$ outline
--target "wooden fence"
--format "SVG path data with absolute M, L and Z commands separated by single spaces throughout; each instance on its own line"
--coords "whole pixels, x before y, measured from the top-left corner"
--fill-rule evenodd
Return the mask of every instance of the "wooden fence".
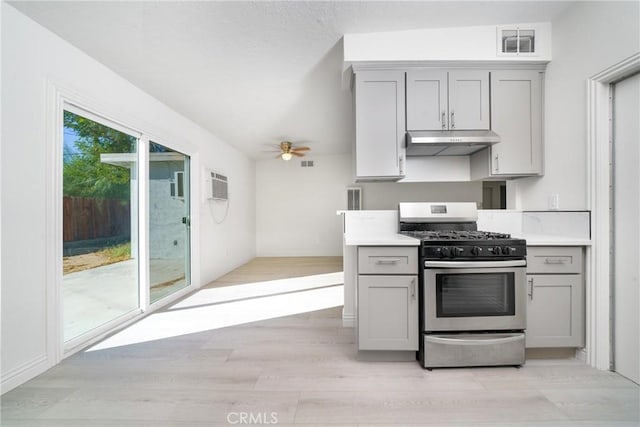
M 130 203 L 124 200 L 89 198 L 63 196 L 63 242 L 69 242 L 119 236 L 129 236 L 131 231 Z

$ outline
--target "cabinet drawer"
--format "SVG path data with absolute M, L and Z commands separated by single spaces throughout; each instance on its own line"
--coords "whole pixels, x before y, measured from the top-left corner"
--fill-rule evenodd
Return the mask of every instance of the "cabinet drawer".
M 582 273 L 582 247 L 527 247 L 527 273 Z
M 418 274 L 418 251 L 416 247 L 359 247 L 358 252 L 358 274 Z

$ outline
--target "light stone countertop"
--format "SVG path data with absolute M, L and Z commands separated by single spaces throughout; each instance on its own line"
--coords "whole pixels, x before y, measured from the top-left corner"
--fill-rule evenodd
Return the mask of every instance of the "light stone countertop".
M 593 242 L 591 240 L 572 237 L 567 237 L 565 238 L 556 236 L 546 235 L 522 235 L 518 236 L 514 236 L 512 237 L 522 238 L 526 240 L 527 246 L 591 246 Z
M 399 234 L 377 234 L 368 233 L 366 234 L 345 234 L 344 239 L 345 245 L 350 246 L 419 246 L 421 240 Z
M 421 240 L 399 234 L 368 234 L 348 234 L 344 236 L 344 242 L 346 246 L 419 246 Z M 527 246 L 592 246 L 592 240 L 572 238 L 565 238 L 554 236 L 532 235 L 511 236 L 513 237 L 526 239 Z

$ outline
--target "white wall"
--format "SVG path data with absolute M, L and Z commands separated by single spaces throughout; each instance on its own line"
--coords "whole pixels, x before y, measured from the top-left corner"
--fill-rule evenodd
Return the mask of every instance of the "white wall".
M 159 142 L 192 155 L 197 191 L 202 187 L 197 178 L 203 176 L 203 168 L 212 168 L 228 173 L 232 197 L 227 218 L 221 225 L 215 224 L 207 202 L 196 191 L 192 227 L 195 242 L 193 279 L 196 286 L 206 283 L 252 258 L 255 253 L 255 162 L 137 88 L 102 65 L 6 4 L 2 1 L 2 161 L 1 165 L 2 247 L 2 302 L 1 324 L 2 392 L 44 371 L 58 361 L 54 351 L 58 338 L 54 334 L 50 301 L 55 292 L 55 260 L 51 256 L 60 244 L 51 231 L 56 229 L 56 216 L 46 190 L 53 170 L 55 152 L 51 150 L 52 132 L 56 131 L 54 100 L 51 95 L 54 86 L 105 110 L 98 111 L 129 126 L 158 137 Z
M 506 60 L 519 62 L 540 61 L 547 61 L 551 59 L 551 25 L 547 23 L 514 23 L 513 25 L 501 26 L 495 25 L 421 29 L 389 32 L 345 34 L 344 39 L 344 58 L 345 66 L 352 63 L 363 61 L 500 61 Z M 536 29 L 536 56 L 498 56 L 497 45 L 497 34 L 498 28 L 506 27 L 514 28 L 517 26 Z
M 352 158 L 350 154 L 326 156 L 309 156 L 314 162 L 314 168 L 300 167 L 300 160 L 294 159 L 288 162 L 276 159 L 260 161 L 256 163 L 256 196 L 257 256 L 342 256 L 342 218 L 335 211 L 347 209 L 346 186 L 362 187 L 363 208 L 370 210 L 396 210 L 400 201 L 482 201 L 482 182 L 446 183 L 401 183 L 379 182 L 353 183 Z
M 351 155 L 330 155 L 316 156 L 312 154 L 304 158 L 314 161 L 314 167 L 301 167 L 300 160 L 294 158 L 288 162 L 278 159 L 263 160 L 256 163 L 256 218 L 257 230 L 256 243 L 258 256 L 342 256 L 342 217 L 337 215 L 335 211 L 346 209 L 346 187 L 352 182 L 351 163 Z
M 559 194 L 559 208 L 565 210 L 582 210 L 588 208 L 586 196 L 587 192 L 586 89 L 586 79 L 591 76 L 640 51 L 640 1 L 620 2 L 578 2 L 553 22 L 553 59 L 547 68 L 545 87 L 545 176 L 541 178 L 529 178 L 510 181 L 508 185 L 514 186 L 517 197 L 516 209 L 548 209 L 548 197 L 553 194 Z

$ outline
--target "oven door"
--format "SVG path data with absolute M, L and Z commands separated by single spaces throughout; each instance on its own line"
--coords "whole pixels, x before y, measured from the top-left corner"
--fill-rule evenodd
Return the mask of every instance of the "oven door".
M 526 260 L 516 260 L 514 261 L 492 261 L 470 262 L 446 261 L 425 261 L 423 302 L 424 312 L 424 332 L 525 330 L 526 326 Z

